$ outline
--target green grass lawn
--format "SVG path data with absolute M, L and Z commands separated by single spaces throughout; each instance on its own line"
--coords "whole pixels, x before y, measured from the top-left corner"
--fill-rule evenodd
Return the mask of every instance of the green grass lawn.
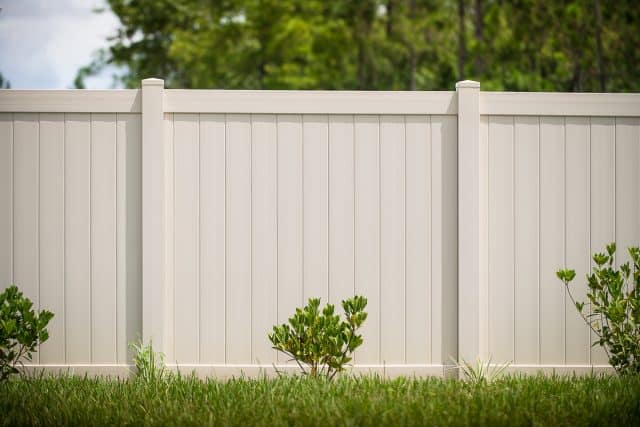
M 611 425 L 621 426 L 640 425 L 640 377 L 573 377 L 505 377 L 489 385 L 475 387 L 457 380 L 420 379 L 339 378 L 331 383 L 303 378 L 258 379 L 238 379 L 225 382 L 203 381 L 193 378 L 173 378 L 163 382 L 147 384 L 133 380 L 97 379 L 62 377 L 61 378 L 15 379 L 0 385 L 0 425 L 119 425 L 123 424 L 198 425 L 311 425 L 321 426 L 342 425 L 566 425 Z

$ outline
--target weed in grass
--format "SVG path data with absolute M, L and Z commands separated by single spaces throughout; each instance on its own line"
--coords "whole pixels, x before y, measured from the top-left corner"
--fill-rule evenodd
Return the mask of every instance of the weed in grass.
M 167 375 L 164 360 L 164 353 L 154 351 L 152 342 L 146 345 L 140 340 L 138 342 L 128 344 L 133 352 L 133 360 L 135 368 L 134 374 L 135 378 L 147 383 L 155 383 L 164 380 Z
M 475 365 L 468 362 L 463 358 L 459 362 L 452 358 L 454 365 L 454 369 L 457 369 L 462 375 L 462 379 L 467 383 L 473 386 L 482 386 L 492 382 L 502 376 L 510 364 L 510 362 L 499 364 L 493 364 L 491 356 L 486 362 L 478 358 Z

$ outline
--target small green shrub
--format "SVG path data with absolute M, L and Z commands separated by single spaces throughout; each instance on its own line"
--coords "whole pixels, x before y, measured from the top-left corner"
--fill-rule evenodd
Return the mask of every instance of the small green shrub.
M 24 359 L 31 361 L 33 353 L 37 351 L 38 344 L 46 341 L 49 335 L 46 326 L 53 317 L 53 313 L 43 310 L 37 313 L 32 309 L 33 303 L 13 284 L 0 294 L 0 381 L 7 380 L 10 375 L 19 373 L 18 366 L 22 366 Z
M 573 303 L 584 320 L 599 338 L 593 344 L 598 344 L 604 348 L 609 358 L 609 362 L 619 374 L 640 374 L 640 248 L 631 246 L 628 251 L 631 258 L 632 269 L 628 261 L 616 269 L 614 264 L 616 248 L 615 242 L 606 246 L 606 253 L 597 253 L 592 257 L 596 265 L 591 274 L 587 275 L 588 290 L 587 294 L 588 302 L 576 301 L 573 296 L 569 284 L 575 277 L 575 270 L 558 270 L 557 277 L 562 280 Z
M 361 336 L 356 333 L 367 318 L 367 314 L 364 310 L 368 300 L 362 296 L 355 296 L 342 302 L 345 320 L 341 321 L 332 304 L 327 304 L 321 313 L 319 309 L 320 298 L 311 298 L 303 309 L 297 308 L 295 313 L 289 320 L 289 324 L 274 326 L 273 333 L 268 335 L 273 348 L 287 355 L 297 362 L 304 374 L 312 377 L 323 376 L 331 380 L 339 372 L 344 370 L 345 366 L 352 360 L 351 355 L 355 349 L 361 345 L 363 341 Z
M 135 369 L 134 374 L 136 379 L 148 383 L 156 383 L 165 379 L 166 375 L 166 370 L 164 360 L 164 354 L 160 352 L 155 352 L 153 348 L 152 342 L 145 346 L 141 340 L 136 343 L 130 343 L 129 346 L 133 352 L 133 360 Z

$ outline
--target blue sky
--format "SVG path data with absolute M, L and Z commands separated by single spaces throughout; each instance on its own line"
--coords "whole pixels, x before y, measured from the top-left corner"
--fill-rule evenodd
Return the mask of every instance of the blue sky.
M 93 12 L 93 8 L 106 6 L 104 0 L 0 0 L 0 71 L 10 82 L 13 89 L 60 89 L 72 87 L 77 70 L 91 61 L 92 53 L 99 48 L 106 46 L 106 37 L 114 34 L 118 26 L 118 19 L 109 11 L 99 14 Z M 112 86 L 111 73 L 106 72 L 102 75 L 86 80 L 87 88 L 94 89 L 108 88 Z

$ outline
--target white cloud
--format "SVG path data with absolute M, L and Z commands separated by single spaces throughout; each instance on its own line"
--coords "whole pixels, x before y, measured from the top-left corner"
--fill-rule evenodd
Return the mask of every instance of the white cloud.
M 95 7 L 106 7 L 103 0 L 0 0 L 0 72 L 11 82 L 12 88 L 67 88 L 72 86 L 77 70 L 91 61 L 93 52 L 106 45 L 106 37 L 114 34 L 118 25 L 118 19 L 108 10 L 99 14 L 92 12 Z M 111 84 L 110 73 L 87 80 L 88 88 L 108 88 Z

